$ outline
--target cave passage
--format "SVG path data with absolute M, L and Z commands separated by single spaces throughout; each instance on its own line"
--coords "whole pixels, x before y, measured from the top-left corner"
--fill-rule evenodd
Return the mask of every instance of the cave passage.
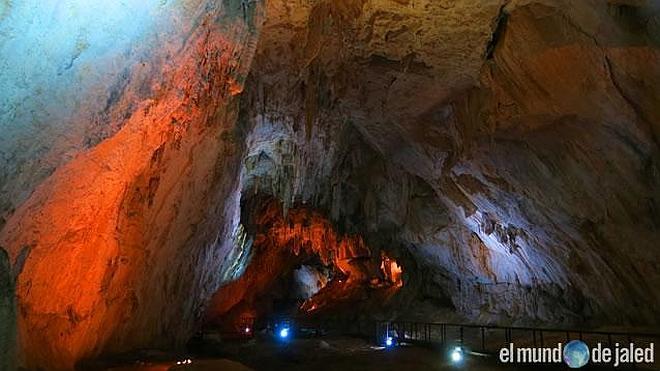
M 383 250 L 377 251 L 368 247 L 360 235 L 347 235 L 338 233 L 332 223 L 318 211 L 296 206 L 285 211 L 281 203 L 274 199 L 255 198 L 245 203 L 241 216 L 245 216 L 241 223 L 250 243 L 250 258 L 242 275 L 237 279 L 221 287 L 214 295 L 206 315 L 208 325 L 221 326 L 223 330 L 240 334 L 244 332 L 245 324 L 255 322 L 264 327 L 269 319 L 284 317 L 295 318 L 313 318 L 329 312 L 335 315 L 341 309 L 354 311 L 357 304 L 375 300 L 382 304 L 404 285 L 402 267 Z M 256 207 L 252 210 L 244 210 L 248 207 Z

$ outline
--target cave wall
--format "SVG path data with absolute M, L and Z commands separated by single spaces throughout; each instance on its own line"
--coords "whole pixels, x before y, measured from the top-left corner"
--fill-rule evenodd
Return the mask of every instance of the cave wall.
M 414 255 L 418 286 L 421 309 L 430 304 L 431 310 L 410 308 L 409 316 L 444 318 L 439 306 L 456 311 L 466 320 L 488 322 L 657 325 L 657 271 L 658 169 L 657 114 L 658 100 L 658 8 L 653 2 L 597 1 L 466 1 L 458 2 L 342 1 L 295 4 L 271 0 L 248 91 L 255 129 L 251 145 L 251 177 L 266 180 L 258 188 L 291 203 L 293 199 L 324 208 L 339 226 L 360 231 L 373 244 Z M 287 145 L 276 149 L 274 138 Z M 310 153 L 324 153 L 321 160 Z
M 220 283 L 219 267 L 230 250 L 225 238 L 231 233 L 230 221 L 234 211 L 236 181 L 242 144 L 234 130 L 238 119 L 237 95 L 242 89 L 263 17 L 262 3 L 188 1 L 168 4 L 141 3 L 138 7 L 164 6 L 144 17 L 164 22 L 164 27 L 134 21 L 143 14 L 130 7 L 123 9 L 114 27 L 105 28 L 111 17 L 98 24 L 82 16 L 95 9 L 79 9 L 76 2 L 59 4 L 63 17 L 55 10 L 53 22 L 62 22 L 69 17 L 84 24 L 56 27 L 58 41 L 90 36 L 85 49 L 74 53 L 60 75 L 34 76 L 48 80 L 42 95 L 36 94 L 26 101 L 19 98 L 26 93 L 20 79 L 32 76 L 31 70 L 55 68 L 38 59 L 35 66 L 3 76 L 21 89 L 3 91 L 3 101 L 22 100 L 22 105 L 10 107 L 17 120 L 2 121 L 12 136 L 3 136 L 3 150 L 20 153 L 8 157 L 9 165 L 2 168 L 10 173 L 3 181 L 3 204 L 10 205 L 5 224 L 0 233 L 0 245 L 7 247 L 12 262 L 24 248 L 30 252 L 17 282 L 19 365 L 29 368 L 70 369 L 80 360 L 141 348 L 174 348 L 182 346 L 190 337 L 203 314 L 203 306 Z M 39 117 L 20 114 L 23 109 L 36 115 L 45 114 L 39 105 L 74 85 L 75 90 L 62 96 L 62 120 L 40 124 Z M 41 51 L 33 45 L 43 46 L 47 32 L 34 27 L 40 34 L 23 36 L 33 42 L 17 49 L 26 56 Z M 8 9 L 11 22 L 39 22 L 40 12 L 29 13 L 37 19 L 20 14 L 21 6 Z M 122 38 L 123 24 L 128 19 L 147 35 Z M 57 154 L 58 139 L 75 142 L 66 155 Z M 37 167 L 41 175 L 26 180 L 11 174 L 19 173 L 31 177 L 30 166 Z M 121 65 L 128 75 L 105 70 L 106 63 Z M 39 151 L 21 150 L 23 138 L 30 138 L 28 143 Z M 111 36 L 119 39 L 108 49 L 100 50 Z M 7 45 L 23 40 L 9 32 Z M 59 131 L 71 134 L 67 139 L 56 135 Z M 17 190 L 25 190 L 23 197 L 14 197 Z M 134 49 L 147 48 L 147 57 Z M 31 120 L 33 125 L 22 125 L 22 120 Z M 79 28 L 82 36 L 67 27 Z M 34 136 L 35 127 L 44 129 Z
M 147 1 L 105 4 L 76 1 L 25 1 L 3 1 L 0 5 L 0 85 L 2 92 L 0 99 L 0 128 L 3 134 L 0 138 L 0 227 L 18 206 L 26 200 L 37 185 L 79 152 L 90 148 L 117 132 L 140 102 L 153 96 L 162 82 L 160 71 L 172 67 L 170 58 L 180 46 L 183 35 L 192 30 L 192 22 L 197 16 L 199 2 L 175 2 Z
M 497 274 L 486 282 L 511 287 L 492 291 L 482 307 L 464 309 L 503 308 L 510 317 L 524 316 L 557 322 L 557 301 L 576 322 L 635 323 L 645 326 L 657 325 L 657 279 L 657 242 L 658 163 L 657 120 L 652 119 L 655 108 L 642 102 L 658 98 L 657 81 L 660 70 L 656 67 L 659 57 L 656 31 L 648 27 L 657 16 L 657 7 L 631 8 L 602 3 L 512 2 L 505 10 L 507 16 L 503 31 L 482 71 L 481 89 L 450 105 L 458 125 L 466 125 L 463 138 L 473 137 L 445 170 L 436 186 L 450 205 L 455 205 L 457 219 L 477 237 L 491 255 L 504 253 L 503 267 L 509 275 Z M 483 285 L 477 284 L 466 298 L 466 303 L 479 303 Z M 649 93 L 645 98 L 631 98 L 629 91 Z M 632 84 L 623 89 L 620 80 Z M 493 302 L 498 296 L 504 303 Z
M 16 338 L 16 314 L 15 291 L 15 285 L 8 254 L 0 247 L 0 368 L 4 370 L 10 370 L 15 368 L 15 364 L 16 350 L 15 346 Z
M 296 298 L 306 300 L 311 298 L 327 285 L 330 278 L 329 270 L 309 265 L 303 265 L 294 271 L 293 276 L 293 291 Z

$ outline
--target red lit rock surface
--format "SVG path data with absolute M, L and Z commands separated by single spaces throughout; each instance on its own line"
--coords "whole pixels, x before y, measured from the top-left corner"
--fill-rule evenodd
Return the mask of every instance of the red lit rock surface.
M 295 268 L 311 258 L 318 258 L 321 264 L 335 271 L 333 279 L 304 302 L 300 307 L 303 313 L 315 312 L 334 302 L 350 303 L 361 290 L 371 286 L 373 282 L 382 283 L 385 288 L 401 286 L 401 271 L 387 273 L 379 271 L 381 262 L 380 255 L 372 253 L 360 236 L 338 234 L 328 220 L 317 212 L 299 208 L 290 209 L 285 216 L 280 203 L 267 201 L 251 222 L 258 227 L 251 250 L 252 260 L 241 277 L 225 285 L 214 295 L 207 313 L 209 322 L 235 330 L 242 331 L 241 321 L 247 314 L 260 318 L 270 314 L 274 311 L 263 297 L 274 289 L 279 279 L 286 275 L 290 275 Z M 388 265 L 397 263 L 388 259 Z
M 135 107 L 123 119 L 118 131 L 95 146 L 77 154 L 38 185 L 27 200 L 13 212 L 0 234 L 0 244 L 7 247 L 13 262 L 25 250 L 27 259 L 17 282 L 19 347 L 21 364 L 29 368 L 68 369 L 81 359 L 143 347 L 175 347 L 186 343 L 202 315 L 201 308 L 219 284 L 217 268 L 227 251 L 220 240 L 225 212 L 230 206 L 241 146 L 230 139 L 236 120 L 236 91 L 250 62 L 261 16 L 261 5 L 255 5 L 245 14 L 225 6 L 212 6 L 198 3 L 197 14 L 181 26 L 181 39 L 177 45 L 163 45 L 172 62 L 164 62 L 154 74 L 155 92 L 146 99 L 131 103 Z

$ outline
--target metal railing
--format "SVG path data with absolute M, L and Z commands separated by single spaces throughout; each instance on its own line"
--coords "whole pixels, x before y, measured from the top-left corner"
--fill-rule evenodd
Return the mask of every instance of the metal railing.
M 448 323 L 430 323 L 407 321 L 381 321 L 375 323 L 375 334 L 374 339 L 377 344 L 383 344 L 388 336 L 399 342 L 416 343 L 430 345 L 446 346 L 459 344 L 467 347 L 471 350 L 483 353 L 496 353 L 503 347 L 515 342 L 519 346 L 543 347 L 579 339 L 590 345 L 594 345 L 599 342 L 605 344 L 609 347 L 617 343 L 635 343 L 640 345 L 659 340 L 660 334 L 654 333 L 625 332 L 575 329 L 564 329 L 500 326 L 462 324 Z
M 275 316 L 266 319 L 262 325 L 266 329 L 273 329 L 284 324 L 291 328 L 293 332 L 299 335 L 305 334 L 307 336 L 313 335 L 316 336 L 325 336 L 329 334 L 338 334 L 352 336 L 363 337 L 368 339 L 373 337 L 373 332 L 375 321 L 371 320 L 354 320 L 331 318 L 311 318 L 304 316 Z
M 625 344 L 634 343 L 638 346 L 648 344 L 652 341 L 660 341 L 660 333 L 654 333 L 594 330 L 482 325 L 470 324 L 402 321 L 347 320 L 281 316 L 268 318 L 259 326 L 252 317 L 242 325 L 251 327 L 251 333 L 236 334 L 240 337 L 251 338 L 257 326 L 268 329 L 271 334 L 280 326 L 290 327 L 295 336 L 318 336 L 324 336 L 331 333 L 362 337 L 372 340 L 375 344 L 384 345 L 387 337 L 392 337 L 397 344 L 402 342 L 427 346 L 445 346 L 462 345 L 471 351 L 487 354 L 496 354 L 500 349 L 514 342 L 516 346 L 537 347 L 555 346 L 560 342 L 564 343 L 579 339 L 591 346 L 601 343 L 611 348 L 617 343 Z

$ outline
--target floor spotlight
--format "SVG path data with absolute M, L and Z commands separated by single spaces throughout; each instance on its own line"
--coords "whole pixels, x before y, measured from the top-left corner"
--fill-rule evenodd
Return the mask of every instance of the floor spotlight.
M 393 338 L 391 337 L 387 337 L 385 341 L 385 345 L 388 347 L 392 346 L 393 344 Z
M 463 360 L 464 356 L 464 352 L 462 348 L 460 347 L 455 347 L 451 352 L 450 356 L 453 363 L 459 363 Z

